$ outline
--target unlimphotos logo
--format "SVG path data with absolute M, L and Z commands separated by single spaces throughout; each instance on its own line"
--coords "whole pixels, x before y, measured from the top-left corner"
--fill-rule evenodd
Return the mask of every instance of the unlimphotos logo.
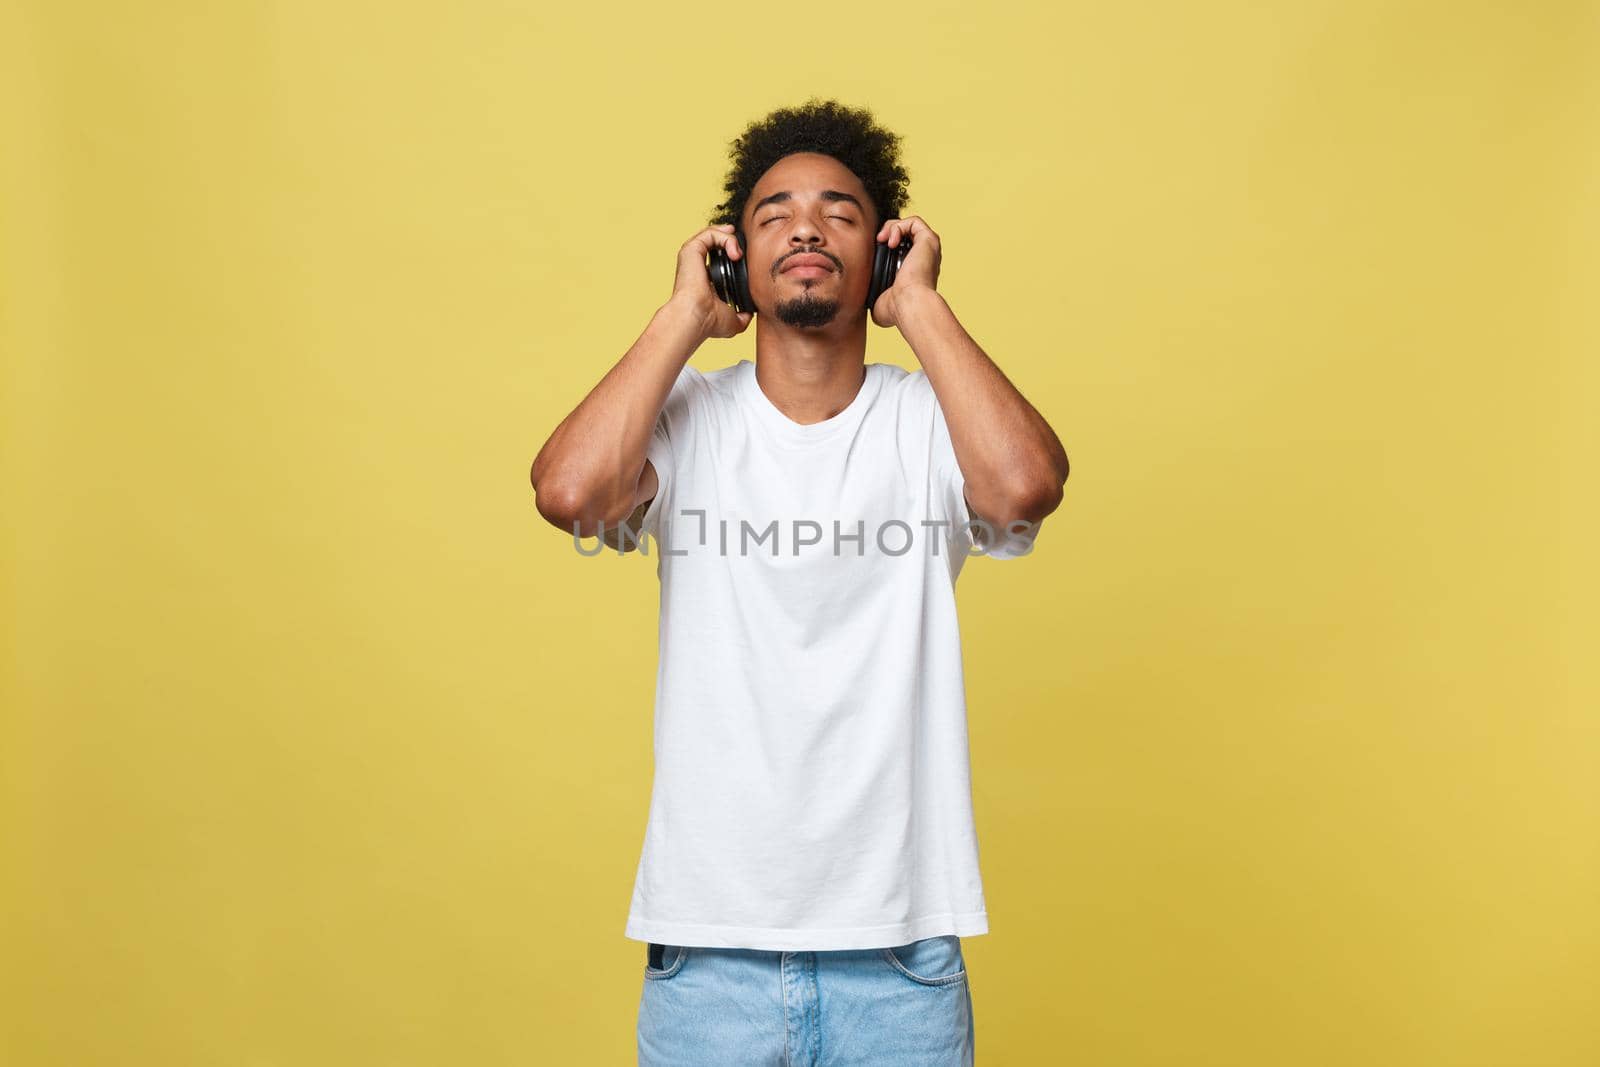
M 675 524 L 665 524 L 660 542 L 662 556 L 688 556 L 697 548 L 712 550 L 721 555 L 784 554 L 799 556 L 804 549 L 808 554 L 830 551 L 835 557 L 847 554 L 845 546 L 852 545 L 856 556 L 866 556 L 869 543 L 882 555 L 897 557 L 911 553 L 919 537 L 912 524 L 896 518 L 879 523 L 869 542 L 865 519 L 855 521 L 853 532 L 838 519 L 831 520 L 831 536 L 822 522 L 808 519 L 791 519 L 787 539 L 781 534 L 781 521 L 774 519 L 759 529 L 745 519 L 740 519 L 730 541 L 729 519 L 717 519 L 715 545 L 710 541 L 711 527 L 706 509 L 685 509 L 676 514 L 698 520 L 691 547 L 674 546 L 670 532 Z M 967 557 L 989 554 L 996 545 L 1003 545 L 1011 556 L 1031 554 L 1036 523 L 1018 518 L 1005 525 L 1002 539 L 991 522 L 976 518 L 957 525 L 946 519 L 918 520 L 927 556 L 940 557 L 942 544 L 961 544 Z M 607 524 L 601 520 L 593 549 L 585 548 L 576 522 L 573 527 L 574 548 L 582 556 L 597 556 L 611 543 L 619 555 L 635 549 L 649 557 L 652 537 L 621 522 L 611 528 L 617 537 L 609 541 Z

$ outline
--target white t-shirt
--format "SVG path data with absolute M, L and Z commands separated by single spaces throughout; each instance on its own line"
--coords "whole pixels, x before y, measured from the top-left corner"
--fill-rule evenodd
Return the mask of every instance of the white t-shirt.
M 808 426 L 785 417 L 760 388 L 750 359 L 709 373 L 685 365 L 668 397 L 647 452 L 660 485 L 641 522 L 661 583 L 659 661 L 654 719 L 655 769 L 649 816 L 624 936 L 657 943 L 778 950 L 827 950 L 894 946 L 941 934 L 977 935 L 988 931 L 972 805 L 961 643 L 953 585 L 969 553 L 990 542 L 971 526 L 948 428 L 926 375 L 889 364 L 867 364 L 861 390 L 843 412 Z M 1031 539 L 1021 527 L 1000 535 L 989 555 L 1008 559 L 1031 552 Z

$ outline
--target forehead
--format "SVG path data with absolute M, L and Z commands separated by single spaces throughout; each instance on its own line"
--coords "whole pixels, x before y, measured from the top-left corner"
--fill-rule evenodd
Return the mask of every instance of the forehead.
M 754 203 L 774 192 L 790 190 L 800 197 L 807 197 L 829 187 L 853 193 L 866 202 L 865 186 L 850 169 L 833 157 L 821 153 L 801 152 L 784 157 L 767 170 L 754 186 L 749 203 Z

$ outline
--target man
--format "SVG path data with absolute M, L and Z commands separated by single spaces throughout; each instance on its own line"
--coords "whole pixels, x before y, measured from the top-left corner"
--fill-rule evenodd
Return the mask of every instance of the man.
M 941 241 L 921 216 L 898 217 L 907 197 L 897 141 L 864 111 L 813 100 L 753 124 L 739 140 L 717 218 L 680 248 L 674 290 L 637 342 L 551 435 L 531 470 L 540 514 L 575 537 L 602 536 L 627 521 L 614 546 L 656 543 L 662 595 L 653 795 L 625 936 L 648 943 L 637 1035 L 640 1064 L 971 1064 L 975 1027 L 960 937 L 988 932 L 972 810 L 960 641 L 952 586 L 970 553 L 1013 559 L 1031 552 L 1040 522 L 1059 505 L 1069 463 L 1056 434 L 967 334 L 936 289 Z M 869 315 L 905 336 L 922 370 L 865 362 L 869 292 L 876 245 L 912 247 Z M 705 260 L 714 245 L 746 263 L 756 315 L 734 311 L 711 287 Z M 755 359 L 704 373 L 686 363 L 704 339 L 739 335 L 756 318 Z

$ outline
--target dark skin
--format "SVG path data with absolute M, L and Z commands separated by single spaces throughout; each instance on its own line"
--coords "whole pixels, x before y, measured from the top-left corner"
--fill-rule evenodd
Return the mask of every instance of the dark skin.
M 566 531 L 593 537 L 596 517 L 612 528 L 625 518 L 634 529 L 658 488 L 657 472 L 643 455 L 653 426 L 678 371 L 704 339 L 741 334 L 753 317 L 733 312 L 711 289 L 703 262 L 712 245 L 720 245 L 733 257 L 747 256 L 750 290 L 755 305 L 757 382 L 776 408 L 796 423 L 809 424 L 832 418 L 851 403 L 863 383 L 868 311 L 864 306 L 878 241 L 895 248 L 909 234 L 914 243 L 893 284 L 870 309 L 875 323 L 900 328 L 926 372 L 945 417 L 966 485 L 968 511 L 999 529 L 1015 519 L 1036 524 L 1059 505 L 1068 467 L 1066 455 L 1053 431 L 964 330 L 935 288 L 942 254 L 938 235 L 920 217 L 880 220 L 861 180 L 831 155 L 796 152 L 773 165 L 758 181 L 740 216 L 748 247 L 740 248 L 731 225 L 707 227 L 680 248 L 674 292 L 636 344 L 555 432 L 537 457 L 532 475 L 543 516 Z M 801 254 L 819 258 L 825 270 L 787 270 Z
M 863 383 L 867 333 L 866 301 L 880 220 L 863 184 L 847 167 L 827 155 L 798 152 L 779 161 L 756 183 L 740 222 L 748 245 L 750 291 L 759 313 L 756 322 L 756 379 L 777 408 L 798 424 L 816 423 L 831 417 L 849 405 Z M 836 310 L 825 325 L 792 326 L 776 314 L 777 304 L 808 303 Z M 782 269 L 801 253 L 822 257 L 832 268 L 821 273 Z M 825 192 L 855 197 L 855 202 L 827 198 Z M 789 199 L 762 203 L 770 197 L 786 195 Z

